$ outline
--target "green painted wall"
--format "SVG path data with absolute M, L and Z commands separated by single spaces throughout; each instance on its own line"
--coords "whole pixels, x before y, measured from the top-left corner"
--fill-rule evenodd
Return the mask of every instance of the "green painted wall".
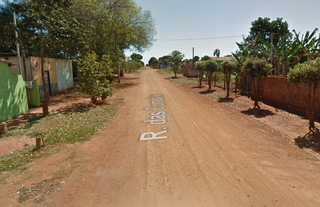
M 7 63 L 0 62 L 0 122 L 11 118 L 28 111 L 27 99 L 25 83 L 21 75 L 12 75 L 11 70 Z
M 33 82 L 33 87 L 30 91 L 31 99 L 31 105 L 34 106 L 40 106 L 40 96 L 38 86 L 38 81 L 36 80 L 34 81 Z

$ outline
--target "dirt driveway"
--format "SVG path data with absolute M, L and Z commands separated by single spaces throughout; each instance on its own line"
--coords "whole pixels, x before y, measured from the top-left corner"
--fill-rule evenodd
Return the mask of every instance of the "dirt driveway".
M 231 113 L 227 106 L 211 101 L 205 97 L 198 94 L 189 93 L 166 79 L 155 70 L 147 69 L 141 71 L 140 75 L 131 77 L 124 90 L 120 90 L 119 98 L 121 107 L 113 123 L 101 132 L 99 136 L 77 147 L 76 152 L 81 155 L 82 162 L 77 167 L 64 181 L 63 187 L 46 198 L 39 206 L 148 206 L 231 206 L 298 206 L 320 206 L 320 160 L 304 150 L 297 147 L 280 135 L 267 130 L 263 124 L 241 113 Z M 50 162 L 42 161 L 42 169 L 58 167 L 62 164 L 53 160 Z M 34 206 L 30 202 L 24 204 Z M 48 178 L 52 175 L 47 173 Z

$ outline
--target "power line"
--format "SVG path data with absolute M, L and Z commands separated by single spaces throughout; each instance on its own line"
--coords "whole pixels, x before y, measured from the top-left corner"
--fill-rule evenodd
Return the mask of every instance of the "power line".
M 156 39 L 159 41 L 191 41 L 204 40 L 217 39 L 221 39 L 234 38 L 243 37 L 241 36 L 224 36 L 220 37 L 216 37 L 200 38 L 194 38 L 178 39 Z

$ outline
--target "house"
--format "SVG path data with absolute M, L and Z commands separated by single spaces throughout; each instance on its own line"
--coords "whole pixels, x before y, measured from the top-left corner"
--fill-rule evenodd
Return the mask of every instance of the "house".
M 217 62 L 220 68 L 221 66 L 221 64 L 224 60 L 233 61 L 236 59 L 234 57 L 230 57 L 228 56 L 226 57 L 218 57 L 220 58 L 216 57 L 210 57 L 211 59 L 217 61 Z
M 0 59 L 0 122 L 4 121 L 11 118 L 26 112 L 28 111 L 28 103 L 27 99 L 26 86 L 22 76 L 15 74 L 19 69 L 17 64 L 11 62 L 4 59 Z
M 49 95 L 54 95 L 60 92 L 64 91 L 73 87 L 73 80 L 72 61 L 63 59 L 44 58 L 44 62 L 45 82 L 49 91 Z M 30 81 L 35 81 L 38 83 L 32 85 L 37 85 L 40 97 L 40 98 L 44 98 L 44 93 L 42 80 L 41 73 L 41 57 L 27 57 L 25 60 L 26 70 L 22 70 L 26 72 L 26 79 Z M 7 61 L 13 62 L 14 63 L 18 63 L 18 58 L 15 56 L 11 57 L 5 57 Z M 19 74 L 19 70 L 15 70 L 14 73 Z

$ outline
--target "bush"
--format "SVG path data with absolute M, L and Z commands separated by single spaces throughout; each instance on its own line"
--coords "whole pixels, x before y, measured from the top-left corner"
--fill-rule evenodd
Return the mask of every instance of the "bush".
M 109 60 L 108 56 L 104 55 L 101 61 L 98 61 L 98 56 L 93 52 L 87 54 L 87 56 L 82 59 L 78 59 L 78 65 L 80 77 L 79 78 L 79 84 L 76 88 L 77 90 L 90 96 L 92 103 L 96 103 L 98 99 L 105 100 L 108 96 L 112 96 L 114 89 L 114 84 L 110 81 L 113 74 L 113 70 L 111 69 Z

